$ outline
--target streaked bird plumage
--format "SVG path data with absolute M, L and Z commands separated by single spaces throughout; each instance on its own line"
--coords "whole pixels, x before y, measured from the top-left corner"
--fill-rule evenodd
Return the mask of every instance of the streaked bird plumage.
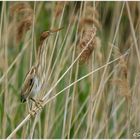
M 35 97 L 39 91 L 41 87 L 38 75 L 37 74 L 37 68 L 33 66 L 29 72 L 28 72 L 23 84 L 23 86 L 21 90 L 21 102 L 25 102 L 28 97 L 29 99 Z
M 37 101 L 33 98 L 40 92 L 40 90 L 42 85 L 41 76 L 44 73 L 42 73 L 44 65 L 42 62 L 43 62 L 42 57 L 43 56 L 42 53 L 44 52 L 43 47 L 43 41 L 44 43 L 45 39 L 47 39 L 50 34 L 51 36 L 51 34 L 61 30 L 63 28 L 61 28 L 54 30 L 46 31 L 41 34 L 40 43 L 40 45 L 38 49 L 38 55 L 35 65 L 31 67 L 31 68 L 27 74 L 24 81 L 23 85 L 21 89 L 20 98 L 21 96 L 21 102 L 23 102 L 23 103 L 27 101 L 27 99 L 30 99 L 35 102 Z

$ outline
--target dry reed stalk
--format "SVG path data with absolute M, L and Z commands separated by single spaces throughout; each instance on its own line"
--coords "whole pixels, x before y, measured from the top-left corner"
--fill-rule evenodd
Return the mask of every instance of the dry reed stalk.
M 72 36 L 71 34 L 73 33 L 71 31 L 70 34 L 68 34 L 71 26 L 71 23 L 69 23 L 66 34 L 61 46 L 57 55 L 54 63 L 49 76 L 48 81 L 51 82 L 49 81 L 52 75 L 52 73 L 57 63 L 55 62 L 58 62 L 59 59 L 58 59 L 60 56 L 61 51 L 63 47 L 64 42 L 66 41 L 67 35 Z M 65 47 L 62 54 L 61 53 L 61 58 L 59 62 L 57 68 L 57 72 L 55 77 L 54 75 L 55 79 L 54 82 L 56 82 L 61 71 L 62 66 L 63 68 L 62 64 L 65 63 L 61 61 L 64 61 L 63 57 L 64 58 L 65 57 L 65 59 L 66 61 L 67 59 L 65 56 L 66 55 L 68 49 L 66 48 L 68 47 Z M 66 123 L 65 122 L 65 118 L 64 121 L 64 127 L 62 128 L 65 128 Z M 75 10 L 74 9 L 72 14 L 73 15 Z M 70 46 L 68 43 L 66 46 Z M 65 130 L 66 129 L 63 129 L 63 133 Z M 69 54 L 71 52 L 69 49 Z M 75 22 L 74 20 L 74 24 L 75 26 Z M 74 30 L 74 28 L 71 29 Z M 53 81 L 52 84 L 53 86 Z M 72 27 L 74 27 L 73 25 Z M 60 70 L 58 70 L 59 68 Z
M 137 55 L 139 64 L 140 64 L 140 57 L 138 44 L 137 39 L 135 32 L 135 31 L 132 19 L 129 6 L 128 2 L 126 2 L 126 6 L 128 14 L 129 22 L 130 22 L 130 26 L 132 34 L 132 35 L 134 42 Z
M 74 61 L 69 67 L 57 81 L 48 92 L 43 98 L 43 100 L 46 100 L 50 94 L 58 84 L 69 71 L 77 61 L 78 59 L 79 61 L 79 59 L 82 54 L 87 48 L 90 43 L 91 43 L 94 38 L 95 34 L 93 34 L 92 37 L 86 45 L 85 47 L 79 54 Z
M 48 65 L 46 75 L 46 77 L 49 77 L 49 71 L 50 71 L 53 58 L 54 53 L 56 48 L 57 40 L 58 42 L 59 33 L 60 32 L 58 32 L 55 39 L 53 46 L 54 46 L 51 52 L 51 53 Z M 65 5 L 64 3 L 63 11 L 61 15 L 61 17 L 59 23 L 59 28 L 63 27 L 62 26 L 62 23 L 65 9 Z M 49 97 L 49 94 L 48 95 Z
M 59 59 L 58 59 L 60 56 L 60 54 L 62 50 L 63 49 L 63 53 L 61 54 L 61 58 L 59 62 L 59 64 L 62 64 L 62 60 L 65 56 L 63 55 L 66 55 L 67 52 L 66 51 L 68 50 L 66 46 L 64 49 L 63 48 L 63 46 L 66 40 L 67 40 L 67 36 L 70 35 L 72 36 L 72 32 L 69 34 L 69 32 L 71 28 L 70 29 L 71 26 L 71 22 L 68 26 L 64 39 L 62 42 L 62 44 L 60 48 L 58 53 L 57 54 L 56 58 L 53 65 L 51 69 L 51 71 L 48 78 L 47 82 L 51 82 L 49 81 L 52 75 L 54 70 L 57 65 Z M 75 20 L 73 24 L 75 25 L 75 21 L 76 22 Z M 72 28 L 72 30 L 73 32 L 74 28 Z
M 51 52 L 50 50 L 50 55 L 46 71 L 45 72 L 46 77 L 48 77 L 45 81 L 46 85 L 45 83 L 44 87 L 48 86 L 46 87 L 48 87 L 50 83 L 49 78 L 51 78 L 52 75 L 51 68 L 52 63 L 54 54 L 56 49 L 56 45 L 59 37 L 59 33 L 58 32 L 54 41 L 50 41 L 51 45 L 50 43 L 50 46 L 54 46 L 50 48 Z M 53 110 L 52 107 L 54 105 L 50 104 L 49 105 L 48 112 L 46 113 L 46 117 L 45 122 L 47 125 L 45 127 L 44 131 L 46 130 L 48 131 L 50 127 L 49 126 L 51 125 L 50 118 L 51 120 L 49 113 L 50 115 L 52 111 L 53 113 L 54 108 Z M 65 4 L 66 6 L 65 1 L 63 7 L 59 22 L 59 27 L 60 27 L 62 26 L 63 18 L 65 10 Z M 51 27 L 52 25 L 52 28 L 54 24 L 56 19 L 55 20 L 55 16 L 53 16 L 52 23 Z M 60 73 L 59 69 L 57 69 L 57 71 L 56 75 L 59 75 Z M 48 133 L 44 133 L 45 135 L 45 139 L 48 135 Z M 59 77 L 56 76 L 54 80 L 55 80 Z M 53 66 L 54 69 L 54 65 L 57 63 L 54 63 Z M 53 81 L 51 84 L 53 85 Z M 54 92 L 53 94 L 55 94 Z
M 68 130 L 66 134 L 65 133 L 65 138 L 68 138 L 69 140 L 70 136 L 71 128 L 73 127 L 72 124 L 73 117 L 77 111 L 77 99 L 78 101 L 77 96 L 79 95 L 76 95 L 77 85 L 76 83 L 73 88 L 72 95 L 71 105 L 70 108 L 71 106 L 70 111 L 68 125 Z M 82 6 L 83 2 L 80 6 L 80 11 L 79 16 L 76 17 L 78 18 L 73 17 L 75 18 L 72 17 L 71 23 L 73 23 L 72 20 L 76 19 L 78 21 L 81 19 L 82 15 L 82 8 L 83 4 Z M 74 46 L 76 46 L 76 44 L 78 37 L 79 23 L 79 21 L 77 24 L 76 35 L 74 43 Z M 76 63 L 75 81 L 77 80 L 78 76 L 79 66 L 79 62 Z M 76 51 L 76 47 L 74 47 L 74 55 Z
M 21 51 L 15 58 L 11 64 L 5 72 L 5 74 L 4 72 L 1 78 L 0 76 L 0 83 L 3 81 L 6 76 L 17 62 L 20 58 L 24 52 L 27 48 L 29 44 L 29 42 L 27 42 L 24 46 L 24 47 Z
M 57 63 L 55 63 L 61 60 L 57 59 L 60 57 L 60 53 L 58 53 L 57 54 L 54 63 L 53 61 L 53 66 L 52 63 L 53 56 L 57 48 L 56 47 L 57 42 L 59 35 L 60 34 L 57 34 L 55 40 L 50 40 L 49 43 L 50 43 L 49 46 L 52 46 L 51 49 L 49 48 L 51 51 L 50 56 L 48 56 L 49 59 L 47 60 L 49 60 L 47 64 L 48 64 L 46 70 L 47 71 L 46 74 L 47 79 L 45 79 L 45 83 L 44 87 L 48 87 L 52 86 L 54 81 L 56 81 L 57 77 L 58 79 L 57 75 L 58 77 L 60 73 L 59 68 L 58 66 L 56 69 L 53 68 L 55 68 Z M 50 131 L 51 127 L 49 127 L 53 124 L 54 120 L 53 118 L 56 117 L 55 114 L 55 105 L 56 101 L 49 103 L 48 106 L 47 111 L 45 115 L 46 115 L 45 121 L 46 123 L 44 131 L 45 132 L 44 134 L 44 138 L 48 138 L 50 134 L 51 130 Z M 53 70 L 55 70 L 57 69 L 57 73 L 55 73 L 55 77 L 53 78 L 51 77 L 53 77 L 52 73 L 53 75 Z M 59 48 L 60 46 L 59 50 L 60 49 L 59 51 L 61 52 L 62 47 L 64 46 L 60 45 Z M 59 25 L 60 28 L 62 21 L 61 19 Z M 50 79 L 54 79 L 53 83 L 52 81 L 51 83 Z M 64 13 L 65 6 L 62 8 L 64 8 L 63 11 Z M 61 18 L 62 20 L 63 15 L 62 13 L 61 17 L 62 16 Z M 47 131 L 49 133 L 46 133 L 46 129 Z M 54 93 L 52 94 L 55 94 L 55 90 Z M 51 133 L 52 135 L 54 134 L 52 133 Z M 52 69 L 51 67 L 52 64 Z M 52 26 L 53 28 L 53 25 Z
M 9 101 L 8 94 L 9 93 L 8 82 L 9 78 L 7 74 L 4 79 L 4 81 L 2 85 L 3 90 L 4 88 L 3 101 L 2 100 L 3 107 L 3 111 L 4 111 L 2 115 L 2 120 L 1 118 L 3 128 L 2 131 L 2 138 L 5 138 L 6 136 L 7 121 L 8 123 L 7 114 L 8 113 L 7 110 Z M 3 38 L 1 44 L 3 46 L 4 66 L 3 71 L 4 69 L 3 74 L 8 68 L 8 47 L 7 43 L 8 45 L 8 39 L 7 41 L 8 36 L 7 31 L 8 33 L 8 22 L 7 13 L 6 2 L 4 2 L 2 6 L 3 6 L 4 10 L 4 14 L 3 23 L 4 21 L 3 28 Z M 2 110 L 2 107 L 1 108 Z
M 2 54 L 1 52 L 0 57 L 1 62 L 0 65 L 0 72 L 2 70 L 3 72 L 5 68 L 5 64 L 4 61 L 5 63 L 5 58 Z
M 66 97 L 65 109 L 64 118 L 63 125 L 62 138 L 65 138 L 65 134 L 69 133 L 68 134 L 67 136 L 69 139 L 70 127 L 71 129 L 70 125 L 71 126 L 70 122 L 71 123 L 72 116 L 73 110 L 74 94 L 73 92 L 73 94 L 72 98 L 73 96 L 72 101 L 72 107 L 71 114 L 69 118 L 67 116 L 68 112 L 67 114 L 69 108 L 68 107 L 70 91 L 70 88 L 69 88 L 66 94 L 67 94 Z M 75 51 L 76 51 L 74 46 L 72 56 L 72 63 L 74 61 L 75 55 Z M 73 67 L 70 72 L 69 84 L 68 82 L 69 85 L 72 79 Z M 75 44 L 76 47 L 76 42 L 77 36 L 75 39 L 74 45 Z M 78 69 L 77 67 L 76 72 L 77 73 L 78 73 L 77 69 Z M 74 87 L 74 91 L 75 89 L 77 87 Z M 69 123 L 68 127 L 67 124 L 67 123 Z M 71 22 L 69 25 L 70 27 Z M 74 14 L 73 12 L 72 16 Z M 69 119 L 66 119 L 67 118 Z

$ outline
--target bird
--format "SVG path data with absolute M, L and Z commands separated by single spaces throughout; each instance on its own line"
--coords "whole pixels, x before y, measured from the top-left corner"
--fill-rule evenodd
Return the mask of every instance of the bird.
M 26 102 L 28 100 L 32 100 L 38 108 L 39 106 L 39 104 L 42 108 L 41 104 L 42 100 L 39 100 L 35 99 L 36 95 L 41 91 L 42 84 L 41 80 L 41 76 L 43 67 L 42 61 L 43 57 L 41 60 L 42 54 L 44 51 L 43 44 L 46 39 L 52 34 L 57 32 L 63 29 L 63 27 L 61 28 L 55 29 L 47 31 L 45 31 L 41 34 L 40 41 L 40 45 L 37 52 L 37 58 L 35 63 L 30 69 L 27 73 L 24 80 L 20 93 L 20 99 L 22 103 Z
M 37 70 L 37 67 L 36 66 L 32 66 L 30 70 L 27 74 L 24 81 L 23 86 L 21 90 L 21 102 L 24 102 L 22 103 L 26 102 L 27 99 L 30 98 L 28 99 L 34 100 L 33 98 L 40 90 L 41 86 L 39 82 L 39 78 Z

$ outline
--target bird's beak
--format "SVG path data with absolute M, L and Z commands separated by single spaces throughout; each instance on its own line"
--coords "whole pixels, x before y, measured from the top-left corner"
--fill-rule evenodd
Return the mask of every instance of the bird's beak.
M 49 31 L 50 33 L 51 34 L 52 34 L 59 31 L 63 29 L 65 27 L 60 27 L 62 28 L 54 29 L 53 29 Z

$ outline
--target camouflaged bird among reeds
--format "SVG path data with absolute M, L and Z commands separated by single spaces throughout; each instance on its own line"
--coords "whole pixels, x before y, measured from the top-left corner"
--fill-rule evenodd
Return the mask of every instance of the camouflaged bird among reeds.
M 42 61 L 42 56 L 44 51 L 44 47 L 43 44 L 48 37 L 52 34 L 57 32 L 61 30 L 63 28 L 61 28 L 53 30 L 45 31 L 41 34 L 40 41 L 40 45 L 39 45 L 37 58 L 35 63 L 31 68 L 27 74 L 24 81 L 21 91 L 20 95 L 21 99 L 21 102 L 25 102 L 29 99 L 33 101 L 37 106 L 39 105 L 41 100 L 39 100 L 35 99 L 36 95 L 40 92 L 42 85 L 42 79 L 41 81 L 42 77 L 43 66 L 44 64 L 42 63 L 43 59 Z

